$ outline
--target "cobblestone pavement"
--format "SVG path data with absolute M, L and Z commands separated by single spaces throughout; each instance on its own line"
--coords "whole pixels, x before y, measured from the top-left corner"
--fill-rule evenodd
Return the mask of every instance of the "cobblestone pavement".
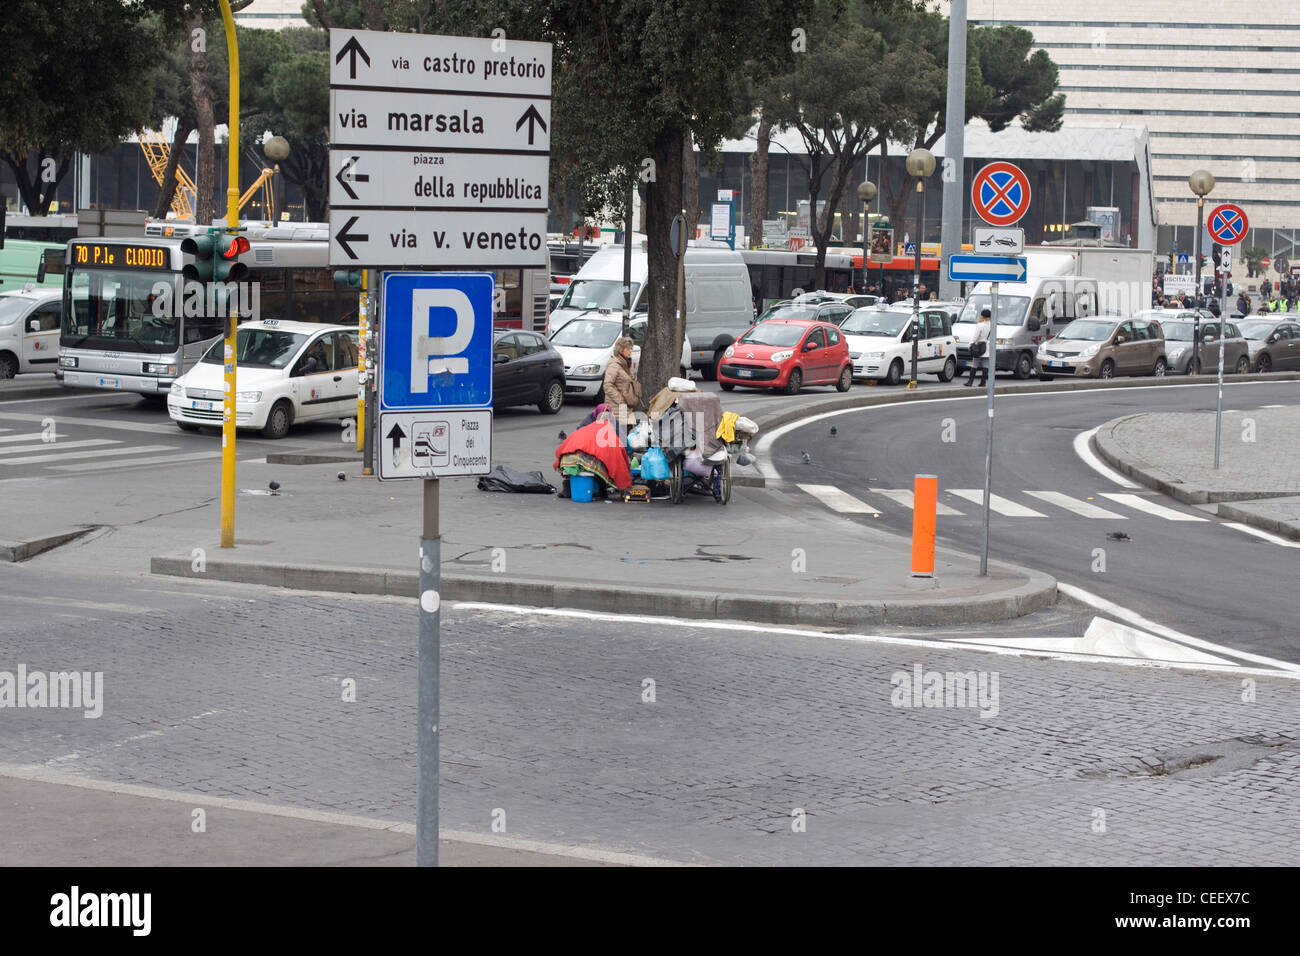
M 571 844 L 633 851 L 685 861 L 747 863 L 1204 865 L 1300 863 L 1300 685 L 1292 681 L 1102 665 L 778 635 L 448 609 L 442 620 L 442 824 L 483 833 L 503 811 L 507 834 Z M 0 750 L 8 763 L 36 765 L 107 780 L 406 820 L 414 819 L 416 626 L 411 602 L 276 592 L 230 585 L 56 577 L 29 567 L 4 570 L 0 588 L 0 669 L 104 671 L 104 712 L 97 720 L 70 710 L 0 709 Z M 892 676 L 922 670 L 996 672 L 996 715 L 970 707 L 894 707 Z M 344 702 L 344 680 L 356 680 L 356 702 Z
M 1159 473 L 1167 479 L 1242 498 L 1267 495 L 1300 494 L 1300 406 L 1235 411 L 1225 395 L 1226 408 L 1222 418 L 1219 470 L 1214 469 L 1215 416 L 1213 412 L 1144 413 L 1120 419 L 1116 424 L 1103 425 L 1097 440 L 1105 440 L 1113 453 L 1133 465 Z

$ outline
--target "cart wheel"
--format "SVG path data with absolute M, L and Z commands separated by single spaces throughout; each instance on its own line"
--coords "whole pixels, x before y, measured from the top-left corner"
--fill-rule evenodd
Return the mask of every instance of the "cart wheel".
M 731 467 L 730 458 L 726 458 L 715 470 L 715 483 L 714 498 L 720 504 L 725 505 L 729 502 L 731 495 Z
M 670 503 L 679 504 L 684 500 L 683 479 L 683 460 L 679 458 L 670 463 L 670 475 L 668 481 Z

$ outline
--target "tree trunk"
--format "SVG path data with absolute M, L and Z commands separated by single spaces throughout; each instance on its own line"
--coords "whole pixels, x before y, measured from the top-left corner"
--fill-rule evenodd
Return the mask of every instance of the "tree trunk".
M 763 221 L 767 215 L 768 159 L 772 128 L 772 124 L 765 114 L 761 113 L 756 138 L 756 147 L 751 164 L 751 211 L 749 227 L 749 247 L 754 248 L 763 243 Z
M 179 184 L 176 175 L 189 135 L 194 128 L 184 120 L 178 122 L 176 133 L 170 151 L 157 202 L 152 213 L 153 218 L 161 219 L 166 217 Z
M 701 206 L 699 195 L 700 180 L 698 159 L 691 136 L 688 134 L 683 141 L 682 165 L 683 169 L 683 204 L 684 214 L 687 224 L 687 240 L 695 238 L 698 229 Z
M 209 225 L 214 219 L 213 209 L 215 186 L 215 127 L 213 100 L 206 76 L 206 51 L 195 50 L 192 45 L 189 63 L 189 77 L 192 97 L 196 112 L 196 125 L 199 135 L 194 216 L 196 225 Z M 193 18 L 190 25 L 192 30 L 205 27 L 201 13 Z
M 37 155 L 36 173 L 35 178 L 27 167 L 27 154 L 14 154 L 5 150 L 0 156 L 12 172 L 23 203 L 32 215 L 42 215 L 48 210 L 49 202 L 43 199 L 39 185 L 40 172 L 44 157 L 44 149 Z M 53 186 L 57 187 L 57 181 Z
M 670 223 L 683 207 L 682 184 L 682 163 L 687 135 L 684 130 L 668 128 L 660 131 L 652 141 L 651 154 L 657 173 L 656 182 L 647 184 L 646 215 L 649 320 L 645 345 L 642 351 L 638 375 L 646 401 L 667 384 L 668 378 L 677 374 L 682 341 L 677 338 L 676 307 L 676 261 L 671 252 L 670 239 Z M 692 343 L 695 348 L 705 347 L 702 343 Z

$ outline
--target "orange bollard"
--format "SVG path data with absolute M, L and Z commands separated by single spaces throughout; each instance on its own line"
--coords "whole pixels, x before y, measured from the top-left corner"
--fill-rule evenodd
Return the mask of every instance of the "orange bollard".
M 933 578 L 937 504 L 937 476 L 917 475 L 914 480 L 913 509 L 913 529 L 911 571 L 911 577 Z

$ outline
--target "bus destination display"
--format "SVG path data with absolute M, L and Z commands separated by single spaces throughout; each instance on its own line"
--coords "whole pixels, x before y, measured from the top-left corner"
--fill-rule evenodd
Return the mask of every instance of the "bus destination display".
M 74 243 L 72 247 L 73 252 L 71 265 L 75 267 L 153 270 L 168 270 L 169 264 L 168 248 L 133 244 Z

